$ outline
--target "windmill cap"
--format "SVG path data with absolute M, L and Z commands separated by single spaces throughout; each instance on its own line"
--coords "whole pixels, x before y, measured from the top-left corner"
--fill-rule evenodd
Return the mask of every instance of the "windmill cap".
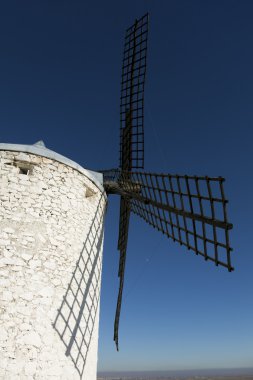
M 103 192 L 103 176 L 101 173 L 85 169 L 82 166 L 66 157 L 54 151 L 47 148 L 42 140 L 38 140 L 35 144 L 29 145 L 18 144 L 0 143 L 0 151 L 11 151 L 28 153 L 48 158 L 59 162 L 71 167 L 75 169 L 87 177 Z

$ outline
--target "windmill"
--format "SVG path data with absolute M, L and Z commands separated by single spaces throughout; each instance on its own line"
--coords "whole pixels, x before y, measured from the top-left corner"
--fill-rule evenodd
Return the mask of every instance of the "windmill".
M 120 215 L 118 245 L 118 249 L 120 253 L 118 275 L 120 280 L 114 327 L 114 340 L 118 351 L 118 334 L 124 279 L 128 234 L 130 215 L 132 211 L 153 227 L 181 245 L 201 256 L 207 261 L 212 261 L 216 266 L 220 265 L 232 271 L 230 256 L 232 249 L 229 242 L 229 231 L 234 226 L 227 220 L 227 200 L 224 193 L 224 178 L 219 177 L 161 174 L 144 172 L 144 92 L 149 14 L 145 14 L 126 30 L 123 59 L 121 83 L 120 114 L 120 160 L 118 169 L 106 170 L 102 171 L 104 178 L 104 187 L 107 194 L 116 194 L 120 196 Z

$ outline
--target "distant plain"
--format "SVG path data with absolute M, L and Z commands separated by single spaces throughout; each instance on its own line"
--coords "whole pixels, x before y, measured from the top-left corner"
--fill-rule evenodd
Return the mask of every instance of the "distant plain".
M 116 372 L 102 372 L 98 373 L 97 380 L 253 380 L 253 368 L 237 368 L 235 369 L 213 369 L 199 370 L 163 371 L 138 371 Z

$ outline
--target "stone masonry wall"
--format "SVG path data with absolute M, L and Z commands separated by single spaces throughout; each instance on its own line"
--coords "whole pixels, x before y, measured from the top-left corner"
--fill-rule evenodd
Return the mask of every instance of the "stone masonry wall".
M 8 380 L 23 379 L 79 379 L 96 380 L 99 306 L 103 236 L 103 220 L 106 203 L 106 197 L 86 176 L 74 169 L 59 162 L 33 154 L 5 151 L 0 151 L 0 379 Z

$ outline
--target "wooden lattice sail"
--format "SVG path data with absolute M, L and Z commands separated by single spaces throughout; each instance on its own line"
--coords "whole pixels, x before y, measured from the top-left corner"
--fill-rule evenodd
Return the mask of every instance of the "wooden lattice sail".
M 224 178 L 220 177 L 180 175 L 149 173 L 142 171 L 134 171 L 144 169 L 144 89 L 146 69 L 146 63 L 148 28 L 148 13 L 131 25 L 126 32 L 123 59 L 121 86 L 120 121 L 120 169 L 104 170 L 104 186 L 107 194 L 117 194 L 121 197 L 120 202 L 120 215 L 118 249 L 120 253 L 118 274 L 120 281 L 114 328 L 114 340 L 118 350 L 118 332 L 123 290 L 128 234 L 130 215 L 132 211 L 153 227 L 181 245 L 201 256 L 206 260 L 227 268 L 229 272 L 233 270 L 231 263 L 230 254 L 232 250 L 229 240 L 229 231 L 234 226 L 227 220 L 227 201 L 224 191 Z

